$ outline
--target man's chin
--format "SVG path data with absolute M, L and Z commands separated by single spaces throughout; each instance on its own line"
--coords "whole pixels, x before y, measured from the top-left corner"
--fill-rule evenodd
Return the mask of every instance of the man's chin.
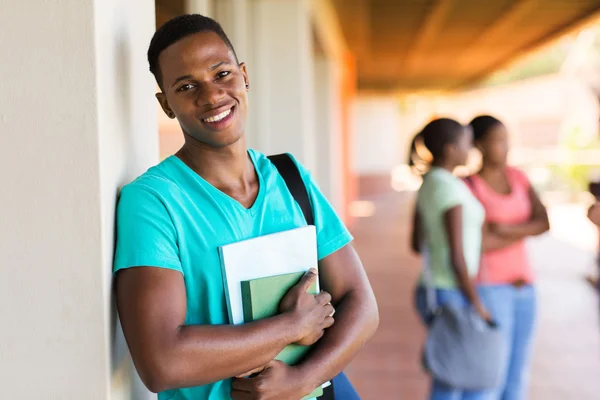
M 198 145 L 204 147 L 208 147 L 214 149 L 221 149 L 242 144 L 243 143 L 244 135 L 228 136 L 223 135 L 217 138 L 213 137 L 209 138 L 195 138 L 191 135 L 187 135 L 189 140 L 190 139 Z

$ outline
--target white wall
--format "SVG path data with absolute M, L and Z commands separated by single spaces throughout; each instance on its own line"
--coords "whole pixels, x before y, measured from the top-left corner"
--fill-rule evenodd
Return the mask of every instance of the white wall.
M 11 2 L 9 12 L 0 11 L 0 25 L 10 35 L 0 35 L 3 58 L 0 68 L 4 96 L 0 97 L 0 178 L 5 188 L 0 198 L 0 316 L 3 328 L 0 332 L 0 382 L 3 398 L 87 399 L 130 398 L 136 384 L 123 371 L 132 371 L 122 352 L 113 352 L 114 315 L 111 311 L 111 281 L 114 211 L 118 187 L 157 160 L 157 139 L 153 87 L 144 59 L 154 20 L 152 3 L 140 0 L 127 2 L 109 1 L 30 0 L 25 2 Z M 114 355 L 115 384 L 111 390 L 111 359 Z
M 403 156 L 405 147 L 400 139 L 400 107 L 395 97 L 359 97 L 353 105 L 354 126 L 353 131 L 353 171 L 360 175 L 367 174 L 383 174 L 390 173 L 394 166 L 404 162 Z
M 157 115 L 157 102 L 155 98 L 155 80 L 148 70 L 146 52 L 155 28 L 154 3 L 141 0 L 96 0 L 95 14 L 98 118 L 99 154 L 101 181 L 103 273 L 104 291 L 104 301 L 109 338 L 111 346 L 112 399 L 143 400 L 157 397 L 145 389 L 133 367 L 118 321 L 112 297 L 112 268 L 115 234 L 114 229 L 116 198 L 118 190 L 158 161 Z

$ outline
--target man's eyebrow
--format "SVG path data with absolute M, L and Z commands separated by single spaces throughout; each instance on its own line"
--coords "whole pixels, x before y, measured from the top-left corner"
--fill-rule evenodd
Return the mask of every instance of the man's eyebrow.
M 217 63 L 213 65 L 212 65 L 210 69 L 211 71 L 216 69 L 221 66 L 225 64 L 227 64 L 227 62 L 223 61 L 221 61 Z

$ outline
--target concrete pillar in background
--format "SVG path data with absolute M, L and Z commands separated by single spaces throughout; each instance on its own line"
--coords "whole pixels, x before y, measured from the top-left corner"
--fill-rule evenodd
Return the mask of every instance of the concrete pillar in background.
M 254 0 L 251 21 L 252 40 L 251 44 L 252 54 L 249 70 L 251 90 L 250 95 L 252 118 L 252 140 L 250 144 L 269 154 L 284 152 L 291 152 L 312 171 L 316 170 L 317 161 L 315 139 L 315 129 L 313 57 L 310 2 L 306 0 Z
M 10 2 L 9 11 L 0 13 L 0 25 L 11 35 L 0 35 L 0 46 L 7 57 L 0 65 L 3 95 L 0 99 L 0 177 L 5 189 L 0 196 L 0 316 L 3 324 L 0 333 L 0 384 L 3 398 L 61 399 L 66 400 L 147 399 L 152 397 L 136 381 L 127 351 L 118 329 L 112 299 L 112 268 L 114 240 L 114 214 L 119 188 L 156 162 L 158 157 L 156 111 L 153 80 L 148 70 L 145 53 L 154 29 L 154 2 L 107 0 L 29 0 Z
M 210 17 L 214 16 L 214 5 L 212 0 L 185 0 L 185 5 L 186 13 L 190 13 L 190 14 L 194 13 L 199 14 Z
M 342 162 L 343 139 L 342 134 L 342 102 L 340 90 L 341 86 L 339 66 L 334 62 L 324 57 L 317 57 L 315 61 L 314 69 L 315 87 L 316 143 L 316 154 L 318 158 L 317 167 L 315 174 L 318 178 L 319 184 L 322 190 L 336 209 L 341 210 L 343 206 L 344 194 L 344 176 Z

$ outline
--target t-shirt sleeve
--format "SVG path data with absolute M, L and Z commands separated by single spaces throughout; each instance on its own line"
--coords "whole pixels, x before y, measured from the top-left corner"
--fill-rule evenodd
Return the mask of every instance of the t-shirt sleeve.
M 530 188 L 531 184 L 528 177 L 527 176 L 524 172 L 519 169 L 515 168 L 509 168 L 509 172 L 512 176 L 513 180 L 519 185 L 526 189 L 527 191 Z
M 114 273 L 127 268 L 142 266 L 150 266 L 176 270 L 183 273 L 177 243 L 177 233 L 170 215 L 165 205 L 156 194 L 149 189 L 134 185 L 128 185 L 122 190 L 117 209 L 117 239 L 114 266 Z
M 318 259 L 321 260 L 345 246 L 354 239 L 331 205 L 319 188 L 309 171 L 303 166 L 292 156 L 291 156 L 299 169 L 307 190 L 313 211 L 317 237 L 317 247 Z
M 469 189 L 466 187 L 461 187 L 462 184 L 466 185 L 466 183 L 458 181 L 453 181 L 451 182 L 440 180 L 432 194 L 433 198 L 433 202 L 437 205 L 436 207 L 442 214 L 455 207 L 463 204 L 464 200 L 464 194 L 469 193 Z

